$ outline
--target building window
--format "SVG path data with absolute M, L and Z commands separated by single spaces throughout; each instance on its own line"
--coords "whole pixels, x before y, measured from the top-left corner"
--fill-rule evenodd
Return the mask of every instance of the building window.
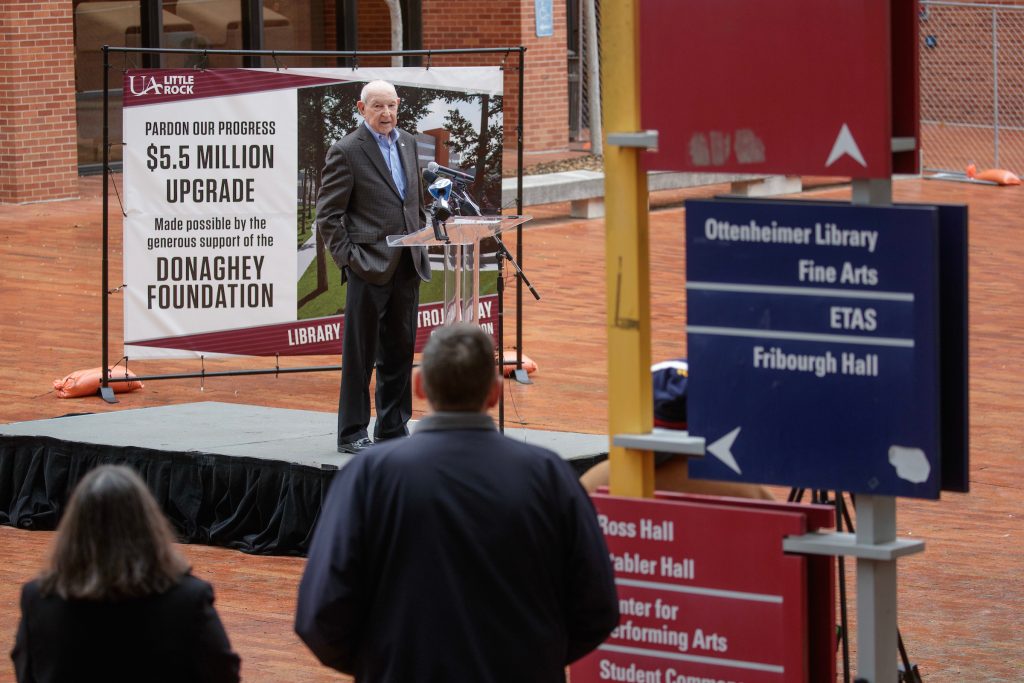
M 74 0 L 74 19 L 76 66 L 76 88 L 79 165 L 85 169 L 101 167 L 102 158 L 103 46 L 184 48 L 222 50 L 264 49 L 277 50 L 321 50 L 325 46 L 323 0 L 261 0 L 221 0 L 161 0 L 159 15 L 146 12 L 149 0 Z M 108 79 L 110 106 L 109 110 L 110 158 L 115 163 L 121 161 L 121 76 L 124 69 L 158 65 L 168 68 L 217 67 L 242 67 L 243 57 L 233 55 L 210 55 L 207 59 L 194 55 L 159 55 L 143 60 L 141 55 L 111 55 L 111 69 Z M 259 20 L 251 38 L 247 37 L 242 16 L 246 9 Z M 264 66 L 273 66 L 273 60 L 263 59 Z M 290 61 L 309 65 L 311 60 Z M 160 36 L 147 41 L 144 36 Z

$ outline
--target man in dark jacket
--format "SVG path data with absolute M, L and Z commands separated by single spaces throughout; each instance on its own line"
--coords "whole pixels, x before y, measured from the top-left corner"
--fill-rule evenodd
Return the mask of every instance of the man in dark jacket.
M 426 398 L 433 412 L 421 421 L 410 438 L 372 446 L 344 467 L 334 480 L 322 510 L 299 591 L 295 631 L 325 665 L 355 676 L 360 683 L 442 681 L 539 683 L 564 680 L 564 667 L 599 645 L 618 622 L 618 605 L 608 552 L 592 506 L 569 466 L 551 451 L 501 436 L 486 411 L 496 403 L 502 387 L 490 338 L 476 326 L 460 324 L 434 332 L 412 382 L 417 396 Z

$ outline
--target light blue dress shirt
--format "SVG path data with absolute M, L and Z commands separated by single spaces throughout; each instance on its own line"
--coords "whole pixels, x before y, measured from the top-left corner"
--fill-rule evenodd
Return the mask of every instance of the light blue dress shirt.
M 392 129 L 388 135 L 383 135 L 374 130 L 364 120 L 364 124 L 377 142 L 383 156 L 385 163 L 389 169 L 400 195 L 404 200 L 406 191 L 406 181 L 398 150 L 398 133 L 397 129 Z

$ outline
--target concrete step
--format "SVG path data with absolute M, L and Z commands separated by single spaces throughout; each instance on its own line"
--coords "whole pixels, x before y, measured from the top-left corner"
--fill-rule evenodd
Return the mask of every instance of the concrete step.
M 596 218 L 604 216 L 604 173 L 599 171 L 579 170 L 523 176 L 523 206 L 548 204 L 567 201 L 571 202 L 570 216 L 578 218 Z M 672 172 L 648 172 L 648 191 L 670 190 L 731 182 L 733 193 L 748 196 L 764 196 L 775 194 L 799 192 L 801 187 L 799 178 L 794 177 L 742 174 L 688 173 Z M 517 178 L 511 177 L 502 179 L 502 207 L 514 206 L 517 194 Z

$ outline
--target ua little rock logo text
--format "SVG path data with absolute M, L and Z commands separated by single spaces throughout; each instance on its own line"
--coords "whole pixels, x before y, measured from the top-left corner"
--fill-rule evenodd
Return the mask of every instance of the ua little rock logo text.
M 151 95 L 168 95 L 172 94 L 185 95 L 194 95 L 194 75 L 190 74 L 183 75 L 165 75 L 161 77 L 141 75 L 129 75 L 129 89 L 132 95 L 136 96 Z

